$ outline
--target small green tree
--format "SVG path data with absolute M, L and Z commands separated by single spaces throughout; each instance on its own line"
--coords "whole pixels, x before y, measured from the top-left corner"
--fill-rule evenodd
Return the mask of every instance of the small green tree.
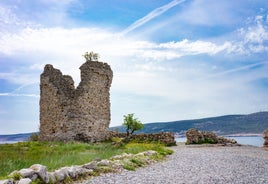
M 99 55 L 98 54 L 91 51 L 92 52 L 86 52 L 83 56 L 86 60 L 87 61 L 98 61 Z
M 131 113 L 133 114 L 124 115 L 124 121 L 123 126 L 127 127 L 126 128 L 127 135 L 128 137 L 130 133 L 131 135 L 135 132 L 133 131 L 140 130 L 145 126 L 136 118 L 134 118 L 134 113 Z

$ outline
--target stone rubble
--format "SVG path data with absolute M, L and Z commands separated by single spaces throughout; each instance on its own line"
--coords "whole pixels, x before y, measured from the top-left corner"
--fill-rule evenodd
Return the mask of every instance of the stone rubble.
M 143 134 L 144 133 L 138 134 L 134 134 L 129 136 L 128 137 L 126 133 L 123 133 L 111 132 L 111 137 L 115 137 L 126 138 L 130 140 L 134 140 L 140 142 L 159 142 L 167 146 L 172 146 L 176 145 L 175 137 L 173 132 L 161 132 L 157 133 Z
M 216 135 L 216 134 L 212 132 L 202 131 L 198 131 L 197 129 L 191 128 L 193 129 L 189 129 L 186 133 L 186 137 L 187 139 L 186 144 L 199 144 L 208 143 L 213 144 L 230 145 L 238 145 L 236 141 L 233 139 L 229 139 L 222 137 Z
M 8 177 L 11 179 L 4 180 L 0 180 L 0 184 L 29 184 L 34 181 L 40 180 L 43 183 L 49 184 L 65 182 L 67 180 L 76 180 L 84 176 L 93 176 L 95 172 L 101 172 L 100 170 L 104 168 L 108 169 L 104 171 L 117 172 L 124 170 L 123 167 L 124 164 L 129 163 L 131 164 L 131 158 L 139 158 L 145 160 L 147 164 L 154 162 L 150 157 L 157 154 L 157 152 L 150 150 L 136 154 L 130 154 L 124 153 L 120 155 L 115 156 L 108 160 L 106 159 L 98 161 L 92 161 L 89 163 L 80 166 L 80 165 L 76 166 L 64 167 L 58 169 L 53 172 L 48 172 L 46 166 L 38 164 L 33 165 L 29 168 L 25 168 L 18 171 L 13 171 Z

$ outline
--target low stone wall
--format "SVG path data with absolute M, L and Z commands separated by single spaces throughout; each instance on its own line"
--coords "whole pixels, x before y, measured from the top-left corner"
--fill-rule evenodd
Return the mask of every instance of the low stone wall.
M 222 137 L 217 136 L 215 133 L 211 132 L 203 131 L 199 131 L 195 129 L 191 128 L 193 129 L 189 129 L 186 133 L 186 137 L 187 139 L 186 144 L 202 144 L 206 143 L 211 144 L 221 144 L 225 145 L 230 144 L 228 145 L 237 144 L 237 142 L 233 139 L 229 139 Z
M 156 161 L 151 157 L 158 154 L 156 151 L 150 150 L 136 154 L 129 154 L 125 153 L 112 157 L 108 160 L 92 161 L 83 165 L 78 165 L 67 167 L 63 167 L 56 170 L 52 172 L 47 172 L 47 167 L 39 164 L 34 164 L 29 168 L 25 168 L 18 171 L 13 171 L 8 177 L 11 179 L 0 180 L 0 184 L 25 184 L 38 183 L 51 184 L 66 183 L 70 183 L 79 179 L 88 177 L 103 173 L 112 172 L 118 172 L 124 170 L 126 165 L 130 165 L 136 168 L 142 166 L 130 161 L 136 159 L 142 160 L 142 165 L 148 165 Z
M 167 146 L 177 145 L 176 144 L 175 137 L 173 132 L 164 132 L 148 134 L 135 134 L 131 135 L 128 137 L 126 133 L 118 133 L 114 132 L 113 135 L 113 137 L 128 138 L 131 140 L 133 140 L 141 142 L 150 142 L 150 141 L 154 142 L 158 142 L 166 145 Z
M 264 130 L 263 135 L 264 140 L 263 147 L 268 148 L 268 130 Z

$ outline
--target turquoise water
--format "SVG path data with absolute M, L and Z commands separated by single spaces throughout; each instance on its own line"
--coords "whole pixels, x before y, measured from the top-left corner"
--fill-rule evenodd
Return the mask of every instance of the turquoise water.
M 262 147 L 263 143 L 264 143 L 264 139 L 262 137 L 256 136 L 248 136 L 243 137 L 225 137 L 227 138 L 234 139 L 240 144 L 246 145 L 250 145 L 255 146 Z M 180 138 L 176 138 L 176 141 L 179 142 L 186 142 L 186 138 L 184 137 Z

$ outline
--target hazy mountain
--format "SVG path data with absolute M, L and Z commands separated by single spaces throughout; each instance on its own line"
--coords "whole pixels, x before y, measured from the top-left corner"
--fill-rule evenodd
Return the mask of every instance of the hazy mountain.
M 213 131 L 220 135 L 238 134 L 249 133 L 254 133 L 258 134 L 263 132 L 263 130 L 268 129 L 268 112 L 258 112 L 253 114 L 243 115 L 229 115 L 199 119 L 188 120 L 184 120 L 168 122 L 162 122 L 143 124 L 145 125 L 143 130 L 138 132 L 148 133 L 159 132 L 165 132 L 167 131 L 172 132 L 176 132 L 180 134 L 184 134 L 187 130 L 191 128 L 195 128 L 199 130 Z M 118 130 L 121 132 L 125 131 L 124 127 L 120 126 L 118 127 L 112 127 L 111 130 Z
M 199 130 L 213 131 L 220 135 L 241 134 L 246 133 L 250 133 L 257 134 L 261 133 L 266 129 L 268 129 L 268 112 L 259 112 L 246 115 L 229 115 L 199 119 L 188 120 L 184 120 L 168 122 L 161 122 L 144 124 L 144 127 L 142 131 L 139 131 L 139 133 L 171 132 L 175 132 L 184 135 L 187 130 L 191 128 L 195 128 Z M 0 135 L 0 141 L 24 141 L 28 139 L 32 133 L 21 133 L 23 134 L 4 135 Z M 125 129 L 122 125 L 117 127 L 112 127 L 109 129 L 116 131 L 125 132 Z
M 23 133 L 21 134 L 4 135 L 0 135 L 0 142 L 11 141 L 23 141 L 28 140 L 28 139 L 32 133 Z

